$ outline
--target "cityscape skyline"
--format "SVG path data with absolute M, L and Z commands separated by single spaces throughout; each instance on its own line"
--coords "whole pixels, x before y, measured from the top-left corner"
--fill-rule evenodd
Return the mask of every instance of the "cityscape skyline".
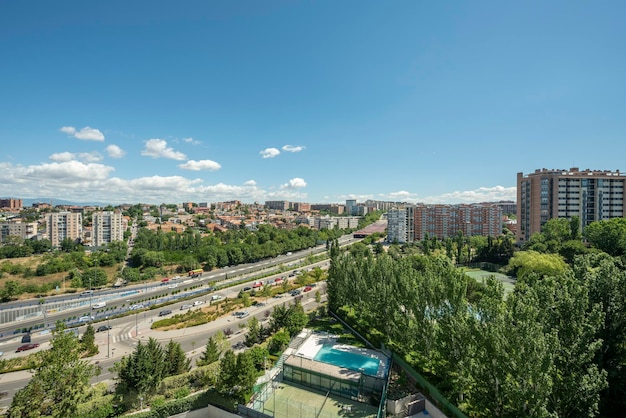
M 626 5 L 616 1 L 574 4 L 562 1 L 513 4 L 462 1 L 453 6 L 405 1 L 390 3 L 359 1 L 309 3 L 288 1 L 220 3 L 190 2 L 173 7 L 167 2 L 85 4 L 77 1 L 59 4 L 39 1 L 27 4 L 12 2 L 0 5 L 0 87 L 4 93 L 0 105 L 0 196 L 9 198 L 99 202 L 108 204 L 239 201 L 247 203 L 281 200 L 316 203 L 341 203 L 348 199 L 450 204 L 516 200 L 516 173 L 545 169 L 620 170 L 626 150 L 624 109 L 626 60 L 621 51 L 626 30 L 620 19 Z

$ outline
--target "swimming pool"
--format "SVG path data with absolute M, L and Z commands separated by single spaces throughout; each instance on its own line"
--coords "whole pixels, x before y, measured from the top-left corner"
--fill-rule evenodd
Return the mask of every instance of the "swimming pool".
M 353 352 L 336 349 L 332 344 L 324 344 L 317 353 L 314 358 L 314 360 L 326 363 L 356 371 L 363 371 L 366 375 L 377 376 L 380 362 L 379 358 L 374 358 Z

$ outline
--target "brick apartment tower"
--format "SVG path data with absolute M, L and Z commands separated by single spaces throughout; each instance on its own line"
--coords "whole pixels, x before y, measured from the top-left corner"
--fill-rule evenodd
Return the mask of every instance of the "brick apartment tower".
M 540 232 L 543 224 L 553 218 L 564 218 L 569 219 L 575 216 L 579 217 L 581 224 L 581 231 L 592 222 L 626 216 L 626 209 L 624 205 L 624 192 L 626 180 L 626 175 L 622 174 L 618 170 L 613 172 L 608 170 L 587 170 L 581 171 L 577 168 L 571 168 L 567 170 L 550 170 L 543 168 L 525 176 L 521 172 L 517 174 L 517 242 L 522 243 L 528 241 L 533 233 Z

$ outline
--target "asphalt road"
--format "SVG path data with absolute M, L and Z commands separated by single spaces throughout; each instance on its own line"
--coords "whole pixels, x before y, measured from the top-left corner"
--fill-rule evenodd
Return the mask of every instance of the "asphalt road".
M 129 305 L 148 297 L 171 298 L 173 292 L 177 292 L 181 288 L 193 285 L 214 285 L 226 279 L 241 278 L 258 274 L 265 270 L 269 271 L 282 265 L 294 264 L 304 259 L 311 254 L 317 254 L 326 251 L 324 244 L 314 248 L 301 251 L 288 255 L 284 255 L 268 260 L 264 260 L 254 263 L 229 267 L 205 273 L 193 282 L 183 283 L 189 278 L 185 277 L 178 280 L 179 288 L 171 289 L 166 286 L 161 286 L 161 282 L 155 282 L 129 286 L 117 289 L 107 289 L 95 292 L 92 296 L 81 296 L 77 294 L 46 297 L 44 305 L 40 307 L 38 299 L 3 303 L 1 309 L 6 310 L 20 306 L 38 307 L 45 311 L 46 304 L 61 301 L 80 300 L 85 301 L 91 299 L 93 303 L 102 298 L 117 298 L 107 302 L 108 312 L 102 309 L 92 311 L 97 318 L 102 319 L 107 315 L 111 316 L 126 312 Z M 18 329 L 34 327 L 45 323 L 48 328 L 58 320 L 86 315 L 90 313 L 89 305 L 86 306 L 53 314 L 48 314 L 45 318 L 41 316 L 31 319 L 0 324 L 0 351 L 6 351 L 1 348 L 6 341 L 11 339 Z M 340 239 L 340 245 L 346 245 L 358 241 L 350 236 L 345 236 Z M 121 296 L 133 292 L 135 293 L 125 296 Z
M 281 298 L 268 298 L 265 305 L 261 307 L 253 306 L 247 309 L 251 316 L 239 320 L 230 313 L 210 323 L 195 327 L 169 331 L 150 330 L 151 323 L 159 319 L 158 310 L 149 310 L 132 315 L 107 321 L 113 329 L 96 334 L 96 342 L 100 352 L 89 361 L 93 364 L 97 364 L 101 369 L 100 375 L 92 379 L 92 384 L 105 381 L 113 386 L 115 375 L 108 370 L 120 358 L 133 352 L 139 340 L 146 341 L 151 337 L 156 339 L 164 345 L 171 340 L 179 342 L 182 348 L 192 360 L 192 366 L 195 366 L 195 361 L 202 353 L 208 338 L 219 331 L 232 330 L 233 334 L 229 338 L 230 347 L 245 339 L 246 330 L 243 325 L 254 315 L 261 323 L 266 324 L 272 309 L 277 305 L 294 303 L 294 297 L 286 295 Z M 33 374 L 27 371 L 16 372 L 0 375 L 0 393 L 7 393 L 0 401 L 0 409 L 8 407 L 15 393 L 27 384 Z M 306 310 L 316 309 L 315 293 L 318 289 L 325 297 L 326 283 L 320 283 L 314 290 L 300 294 Z M 34 351 L 49 349 L 50 334 L 33 335 L 33 342 L 42 344 L 37 349 L 20 353 L 11 352 L 4 355 L 8 357 L 28 355 Z M 226 297 L 235 297 L 243 284 L 219 293 Z M 175 314 L 180 310 L 182 302 L 167 307 Z M 10 347 L 22 345 L 17 337 Z M 204 297 L 196 299 L 204 302 Z M 79 331 L 84 332 L 84 326 Z

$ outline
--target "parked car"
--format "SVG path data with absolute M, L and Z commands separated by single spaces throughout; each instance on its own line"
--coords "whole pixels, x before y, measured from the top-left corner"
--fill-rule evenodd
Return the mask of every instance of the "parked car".
M 181 306 L 180 310 L 184 310 L 192 308 L 194 306 L 191 304 L 185 304 Z
M 107 331 L 113 328 L 109 325 L 102 325 L 97 328 L 96 332 L 100 332 Z
M 166 316 L 172 313 L 172 311 L 170 310 L 164 310 L 159 312 L 159 317 Z
M 307 292 L 313 289 L 312 288 L 311 286 L 306 286 L 303 290 L 305 292 Z
M 297 290 L 294 290 L 290 292 L 290 295 L 293 296 L 297 296 L 301 294 L 301 292 L 298 288 Z
M 193 306 L 198 306 L 204 304 L 204 301 L 198 300 L 199 301 L 194 301 Z
M 243 290 L 245 292 L 250 291 L 253 289 L 250 287 L 244 287 Z
M 22 345 L 17 348 L 16 352 L 20 352 L 30 350 L 39 347 L 39 344 L 37 343 L 33 343 L 29 344 L 26 344 Z

